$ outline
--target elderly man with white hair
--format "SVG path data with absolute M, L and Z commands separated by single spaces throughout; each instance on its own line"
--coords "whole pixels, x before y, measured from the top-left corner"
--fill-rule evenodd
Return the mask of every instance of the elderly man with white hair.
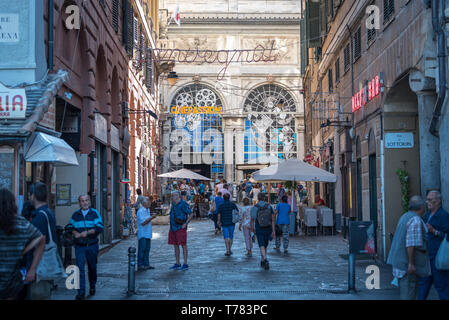
M 152 232 L 152 221 L 157 215 L 151 215 L 150 208 L 151 203 L 148 197 L 144 197 L 142 201 L 142 206 L 137 212 L 137 220 L 138 252 L 138 257 L 137 261 L 138 271 L 150 269 L 154 269 L 154 267 L 150 266 L 149 259 L 150 250 L 151 246 Z
M 411 198 L 409 204 L 409 211 L 402 215 L 397 225 L 387 262 L 393 266 L 393 276 L 398 279 L 401 300 L 416 300 L 418 296 L 418 281 L 420 277 L 427 277 L 430 273 L 430 267 L 429 258 L 427 252 L 427 240 L 426 229 L 422 217 L 425 211 L 424 202 L 421 196 L 416 195 Z
M 187 263 L 188 252 L 187 247 L 187 226 L 193 216 L 192 211 L 186 201 L 182 200 L 179 192 L 172 192 L 172 198 L 173 202 L 171 207 L 170 216 L 170 227 L 168 239 L 168 244 L 173 245 L 174 247 L 176 263 L 169 269 L 173 270 L 187 270 L 189 267 Z M 180 250 L 179 246 L 182 246 L 183 252 L 184 263 L 181 267 L 180 260 Z
M 418 299 L 422 301 L 426 299 L 432 285 L 433 284 L 441 300 L 449 300 L 449 270 L 438 270 L 435 265 L 436 256 L 441 243 L 445 237 L 449 242 L 449 213 L 442 208 L 441 194 L 438 190 L 433 190 L 428 192 L 426 200 L 428 211 L 423 218 L 428 230 L 428 250 L 432 274 L 428 277 L 419 279 L 419 292 Z

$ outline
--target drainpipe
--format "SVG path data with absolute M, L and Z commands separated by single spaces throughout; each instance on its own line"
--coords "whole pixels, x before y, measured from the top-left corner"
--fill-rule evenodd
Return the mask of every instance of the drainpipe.
M 429 130 L 432 135 L 439 137 L 439 133 L 436 127 L 438 123 L 440 117 L 443 104 L 445 100 L 446 94 L 446 72 L 445 49 L 445 34 L 443 29 L 439 22 L 439 0 L 432 0 L 432 22 L 433 28 L 437 36 L 438 65 L 438 97 L 435 105 L 433 114 Z M 446 8 L 445 1 L 443 0 L 443 8 L 442 12 L 444 12 Z
M 385 263 L 387 259 L 386 254 L 386 227 L 385 204 L 385 168 L 384 145 L 384 141 L 383 110 L 380 115 L 381 119 L 381 126 L 380 149 L 380 164 L 381 192 L 381 198 L 382 206 L 381 204 L 382 216 L 382 239 L 383 259 Z
M 54 0 L 48 0 L 48 69 L 52 71 L 54 66 L 53 61 L 54 41 L 53 31 L 54 23 Z

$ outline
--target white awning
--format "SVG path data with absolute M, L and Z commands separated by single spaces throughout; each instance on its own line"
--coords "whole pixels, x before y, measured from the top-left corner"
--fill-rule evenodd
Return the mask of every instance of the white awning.
M 67 144 L 64 140 L 41 132 L 35 132 L 31 137 L 29 141 L 29 146 L 25 154 L 25 160 L 28 162 L 50 162 L 54 165 L 59 166 L 71 165 L 78 166 L 79 164 L 76 157 L 74 149 Z

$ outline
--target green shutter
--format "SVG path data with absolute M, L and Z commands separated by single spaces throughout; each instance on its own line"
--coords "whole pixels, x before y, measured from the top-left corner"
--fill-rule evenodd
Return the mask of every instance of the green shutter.
M 301 19 L 300 22 L 300 40 L 301 45 L 300 47 L 301 75 L 304 75 L 305 73 L 306 68 L 308 64 L 308 52 L 306 36 L 306 23 L 305 19 Z
M 305 13 L 306 23 L 307 47 L 310 48 L 321 46 L 321 33 L 320 16 L 321 2 L 316 2 L 312 0 L 308 0 L 306 3 L 306 15 Z

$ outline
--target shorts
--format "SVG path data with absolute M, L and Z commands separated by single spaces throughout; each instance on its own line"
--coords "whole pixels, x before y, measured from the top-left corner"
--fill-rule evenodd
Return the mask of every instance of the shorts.
M 187 241 L 187 228 L 183 229 L 181 228 L 175 232 L 171 230 L 169 231 L 168 244 L 173 245 L 186 245 Z
M 223 235 L 224 239 L 233 239 L 234 229 L 235 229 L 235 225 L 232 225 L 228 226 L 222 226 Z
M 268 246 L 269 241 L 272 240 L 272 226 L 265 228 L 260 228 L 256 227 L 256 235 L 259 246 L 259 247 L 263 247 L 267 248 Z

